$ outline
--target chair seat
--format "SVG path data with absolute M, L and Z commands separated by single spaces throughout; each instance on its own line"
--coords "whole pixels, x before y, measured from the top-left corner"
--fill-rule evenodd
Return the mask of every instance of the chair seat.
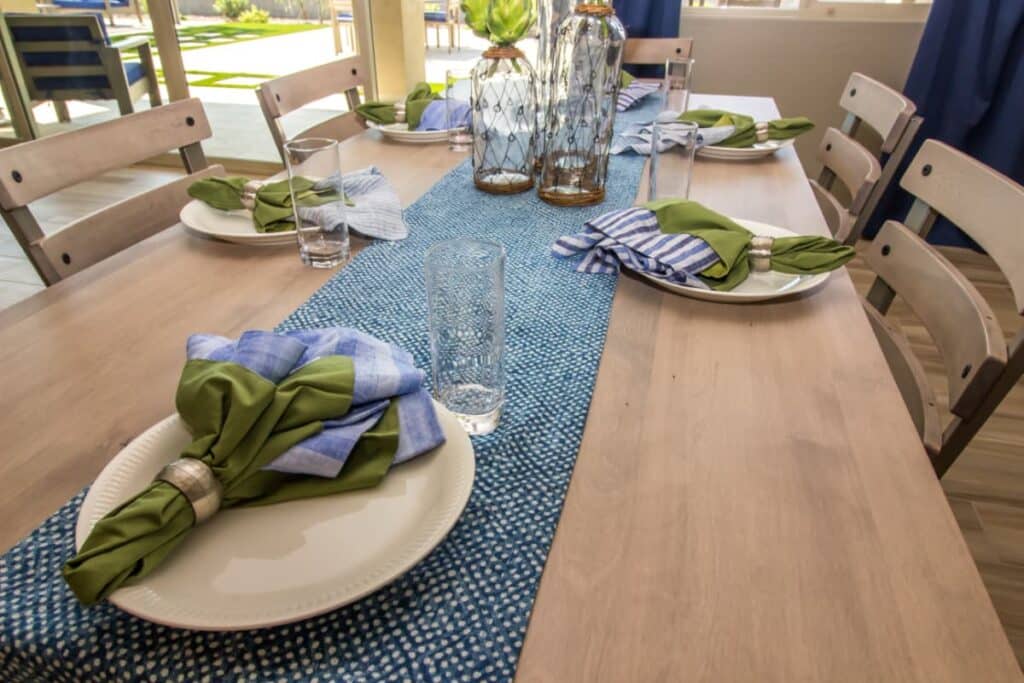
M 443 12 L 424 12 L 424 19 L 429 22 L 446 23 L 448 19 L 447 15 Z
M 901 332 L 891 325 L 879 311 L 866 301 L 861 301 L 873 330 L 901 394 L 929 456 L 934 457 L 939 453 L 942 443 L 942 422 L 936 403 L 936 398 L 923 367 L 913 352 L 907 339 Z
M 343 22 L 353 22 L 354 20 L 353 15 L 349 12 L 339 12 L 337 16 L 338 21 Z
M 78 9 L 105 10 L 106 6 L 103 0 L 51 0 L 52 4 L 65 9 Z M 110 7 L 115 8 L 125 8 L 129 7 L 129 0 L 110 0 Z

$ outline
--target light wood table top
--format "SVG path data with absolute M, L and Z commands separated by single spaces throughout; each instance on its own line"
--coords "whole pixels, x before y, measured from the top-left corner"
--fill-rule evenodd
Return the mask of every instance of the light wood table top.
M 815 294 L 781 303 L 741 306 L 705 303 L 670 294 L 629 276 L 620 279 L 583 443 L 520 657 L 518 681 L 1021 681 L 1018 666 L 845 271 Z M 0 476 L 9 492 L 0 502 L 0 547 L 8 548 L 91 480 L 124 444 L 171 411 L 186 335 L 200 330 L 233 336 L 246 328 L 275 326 L 330 276 L 301 266 L 295 249 L 248 248 L 205 241 L 176 226 L 0 314 L 3 377 Z M 796 154 L 791 149 L 758 163 L 697 162 L 692 195 L 723 213 L 785 226 L 798 232 L 827 234 Z M 410 203 L 462 158 L 441 147 L 396 146 L 368 132 L 343 144 L 346 169 L 378 164 Z M 704 97 L 694 101 L 771 118 L 778 114 L 769 98 Z

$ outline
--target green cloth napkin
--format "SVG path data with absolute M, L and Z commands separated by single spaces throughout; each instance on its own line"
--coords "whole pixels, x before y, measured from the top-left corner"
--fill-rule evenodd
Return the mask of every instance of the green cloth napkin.
M 294 218 L 288 180 L 267 182 L 256 191 L 255 206 L 252 212 L 254 227 L 260 234 L 294 230 Z M 191 184 L 187 190 L 189 195 L 217 209 L 227 211 L 246 208 L 241 199 L 246 185 L 249 181 L 247 177 L 231 176 L 206 178 Z M 341 196 L 332 189 L 322 190 L 315 189 L 315 181 L 297 176 L 294 181 L 301 206 L 315 206 L 339 200 Z
M 629 73 L 624 70 L 620 71 L 620 83 L 619 81 L 620 88 L 624 88 L 629 86 L 635 79 L 633 75 Z
M 694 201 L 675 199 L 664 199 L 647 203 L 643 207 L 655 213 L 661 232 L 672 234 L 689 234 L 703 239 L 719 257 L 719 261 L 702 271 L 699 277 L 714 290 L 729 291 L 745 280 L 751 271 L 747 255 L 753 233 L 725 216 L 713 211 Z M 817 236 L 777 237 L 772 245 L 771 270 L 793 274 L 814 274 L 834 270 L 853 258 L 855 251 L 852 247 L 842 245 L 829 238 Z
M 440 95 L 433 92 L 427 82 L 418 82 L 407 96 L 405 100 L 405 115 L 409 130 L 415 130 L 418 126 L 424 110 L 432 101 L 440 99 Z M 386 124 L 395 123 L 395 109 L 393 103 L 375 102 L 368 102 L 357 106 L 356 111 L 365 119 L 380 124 Z
M 338 476 L 332 479 L 279 473 L 260 469 L 294 445 L 320 432 L 325 420 L 345 415 L 351 406 L 355 369 L 351 357 L 330 356 L 313 361 L 276 384 L 235 363 L 191 359 L 185 364 L 176 395 L 177 410 L 193 435 L 193 441 L 180 456 L 198 458 L 208 464 L 224 486 L 223 508 L 260 505 L 331 494 L 378 485 L 389 470 L 398 447 L 399 430 L 398 401 L 393 401 L 377 425 L 363 435 Z M 149 575 L 184 539 L 194 526 L 194 514 L 188 500 L 169 483 L 155 483 L 98 521 L 78 553 L 63 566 L 63 576 L 78 599 L 87 606 L 98 602 L 126 582 Z
M 750 147 L 757 143 L 756 124 L 752 117 L 722 110 L 706 109 L 685 111 L 678 120 L 696 123 L 700 128 L 724 126 L 733 126 L 737 129 L 732 136 L 716 144 L 717 146 L 741 148 Z M 769 140 L 782 140 L 792 138 L 814 129 L 814 123 L 806 117 L 779 118 L 767 122 L 767 135 Z

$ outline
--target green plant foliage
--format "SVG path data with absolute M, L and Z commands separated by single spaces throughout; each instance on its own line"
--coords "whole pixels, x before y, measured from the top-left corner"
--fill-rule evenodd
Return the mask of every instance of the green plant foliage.
M 230 20 L 237 20 L 242 13 L 249 9 L 250 5 L 250 0 L 214 0 L 214 7 L 221 15 Z
M 467 23 L 476 34 L 502 46 L 512 45 L 525 36 L 537 19 L 536 0 L 463 0 L 461 7 Z
M 270 15 L 268 11 L 259 8 L 254 5 L 250 5 L 248 9 L 241 13 L 238 18 L 240 22 L 256 24 L 264 24 L 269 23 Z

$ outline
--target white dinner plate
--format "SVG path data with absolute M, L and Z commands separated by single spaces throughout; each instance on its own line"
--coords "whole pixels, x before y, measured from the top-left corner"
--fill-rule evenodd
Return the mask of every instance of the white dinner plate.
M 763 158 L 773 155 L 778 151 L 794 144 L 794 139 L 782 140 L 784 141 L 771 140 L 759 143 L 747 148 L 735 148 L 719 146 L 709 146 L 698 149 L 696 154 L 701 157 L 710 159 L 743 161 Z
M 258 233 L 253 225 L 251 212 L 247 210 L 223 211 L 215 209 L 196 198 L 184 205 L 179 215 L 181 222 L 190 229 L 213 239 L 239 244 L 265 246 L 296 245 L 296 240 L 294 230 L 270 233 Z
M 265 506 L 224 510 L 194 530 L 160 567 L 139 582 L 116 590 L 108 599 L 117 607 L 142 619 L 173 627 L 213 631 L 255 629 L 293 622 L 330 611 L 382 588 L 412 568 L 443 540 L 460 516 L 468 500 L 474 479 L 475 455 L 468 436 L 451 412 L 435 404 L 447 442 L 436 450 L 395 467 L 376 488 Z M 134 440 L 105 467 L 86 496 L 76 525 L 76 548 L 80 546 L 95 523 L 114 507 L 145 488 L 165 464 L 177 458 L 192 438 L 177 414 L 156 424 Z
M 811 275 L 796 275 L 770 271 L 766 273 L 751 273 L 746 280 L 731 291 L 717 291 L 694 288 L 670 283 L 643 273 L 637 274 L 673 292 L 693 298 L 710 301 L 730 303 L 751 303 L 781 298 L 811 291 L 823 285 L 829 277 L 829 272 Z M 780 227 L 748 220 L 733 218 L 733 220 L 749 230 L 756 236 L 779 237 L 793 237 L 799 234 Z
M 425 131 L 409 130 L 407 123 L 378 124 L 371 122 L 366 122 L 369 127 L 380 131 L 384 137 L 401 143 L 414 144 L 430 144 L 448 141 L 448 130 Z

